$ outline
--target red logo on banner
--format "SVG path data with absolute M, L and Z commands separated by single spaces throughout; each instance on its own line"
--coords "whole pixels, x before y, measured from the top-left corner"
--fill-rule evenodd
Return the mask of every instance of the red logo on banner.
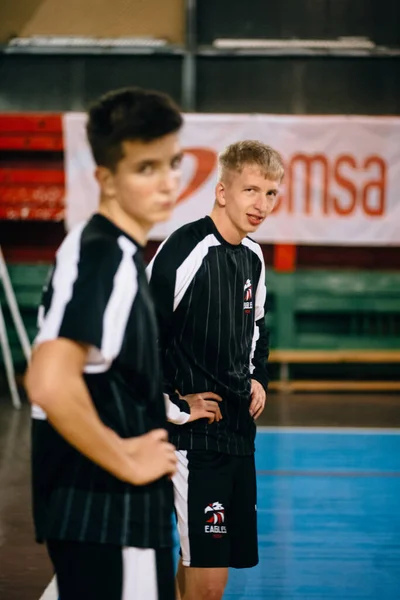
M 217 155 L 215 151 L 205 148 L 185 148 L 184 150 L 185 154 L 191 154 L 195 159 L 197 164 L 195 172 L 189 184 L 181 194 L 178 200 L 178 203 L 185 200 L 199 189 L 213 172 L 217 163 Z
M 313 200 L 317 194 L 321 215 L 351 216 L 358 208 L 362 213 L 371 217 L 380 217 L 386 213 L 387 164 L 380 156 L 372 155 L 358 161 L 351 154 L 342 154 L 331 159 L 324 154 L 316 154 L 294 153 L 286 163 L 284 180 L 286 189 L 285 194 L 280 196 L 274 209 L 274 213 L 284 212 L 311 215 L 318 205 Z M 209 148 L 186 148 L 184 152 L 193 156 L 197 162 L 193 177 L 178 199 L 178 203 L 186 200 L 200 188 L 213 173 L 217 163 L 217 153 Z

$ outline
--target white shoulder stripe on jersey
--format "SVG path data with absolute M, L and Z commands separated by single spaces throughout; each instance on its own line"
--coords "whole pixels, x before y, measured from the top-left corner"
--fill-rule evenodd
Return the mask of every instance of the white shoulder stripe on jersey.
M 65 310 L 65 308 L 72 296 L 73 286 L 78 274 L 78 266 L 80 251 L 80 244 L 82 232 L 87 222 L 83 222 L 76 227 L 67 237 L 57 252 L 56 261 L 52 282 L 53 288 L 53 295 L 51 305 L 46 315 L 39 314 L 38 323 L 40 330 L 33 343 L 33 346 L 57 338 Z M 38 405 L 32 405 L 31 410 L 31 415 L 33 419 L 40 420 L 47 420 L 47 415 Z
M 90 348 L 84 372 L 90 374 L 105 373 L 110 367 L 113 361 L 118 355 L 121 349 L 130 312 L 138 290 L 137 271 L 135 264 L 132 258 L 137 250 L 136 246 L 123 236 L 119 236 L 118 243 L 123 253 L 122 258 L 114 277 L 113 284 L 113 289 L 103 315 L 103 331 L 100 349 L 94 347 Z
M 256 322 L 264 317 L 265 313 L 266 290 L 265 275 L 265 263 L 260 245 L 245 237 L 241 243 L 254 252 L 259 258 L 261 262 L 261 271 L 259 281 L 257 287 L 255 299 L 255 308 L 254 313 Z M 254 356 L 258 339 L 259 339 L 260 335 L 259 327 L 255 324 L 251 347 L 250 360 L 250 373 L 254 373 L 255 366 L 253 363 Z
M 174 305 L 173 310 L 176 310 L 195 276 L 201 265 L 205 257 L 208 253 L 211 247 L 220 245 L 220 243 L 214 234 L 210 234 L 202 240 L 195 247 L 177 270 L 176 277 L 174 299 Z
M 120 236 L 117 241 L 123 253 L 121 261 L 114 277 L 113 288 L 103 316 L 103 331 L 101 349 L 90 347 L 84 373 L 99 373 L 107 371 L 110 367 L 112 362 L 118 355 L 121 348 L 128 319 L 138 289 L 137 272 L 136 267 L 132 258 L 138 248 L 124 236 Z M 37 344 L 57 338 L 66 306 L 72 295 L 72 288 L 78 272 L 80 237 L 84 223 L 78 237 L 74 237 L 73 243 L 66 245 L 73 259 L 70 270 L 64 270 L 61 276 L 55 271 L 53 282 L 53 297 L 50 309 L 43 321 L 41 330 L 35 341 Z M 31 414 L 33 419 L 46 420 L 47 416 L 45 412 L 37 406 L 32 406 Z
M 56 261 L 52 284 L 53 288 L 53 295 L 50 307 L 45 317 L 41 318 L 39 333 L 34 341 L 34 345 L 57 338 L 62 322 L 66 306 L 72 297 L 73 286 L 78 275 L 78 265 L 80 254 L 80 245 L 82 232 L 87 222 L 83 222 L 74 229 L 67 237 L 57 252 Z
M 256 291 L 255 302 L 255 312 L 255 322 L 264 317 L 265 313 L 265 305 L 267 289 L 266 290 L 265 273 L 265 266 L 263 254 L 261 248 L 258 244 L 247 238 L 242 239 L 242 244 L 246 246 L 256 254 L 260 260 L 261 264 L 261 272 Z
M 259 258 L 262 263 L 264 263 L 264 261 L 262 251 L 260 245 L 246 237 L 242 240 L 242 245 L 246 246 L 247 247 L 255 253 Z
M 132 258 L 137 249 L 136 246 L 123 236 L 118 237 L 118 243 L 123 253 L 122 258 L 114 278 L 113 285 L 113 289 L 105 310 L 103 318 L 103 333 L 101 347 L 102 358 L 106 361 L 108 369 L 113 360 L 117 357 L 121 349 L 128 320 L 138 289 L 138 283 L 137 270 L 134 262 Z

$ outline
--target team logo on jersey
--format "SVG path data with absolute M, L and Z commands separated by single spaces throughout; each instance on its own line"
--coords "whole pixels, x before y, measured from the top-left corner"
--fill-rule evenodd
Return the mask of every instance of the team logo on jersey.
M 246 313 L 250 313 L 253 307 L 252 296 L 252 287 L 251 280 L 247 279 L 244 286 L 244 310 Z
M 205 533 L 210 533 L 214 534 L 213 537 L 221 537 L 221 534 L 227 534 L 226 526 L 222 525 L 225 521 L 225 510 L 222 504 L 218 502 L 214 502 L 207 505 L 204 511 L 207 517 L 205 528 Z

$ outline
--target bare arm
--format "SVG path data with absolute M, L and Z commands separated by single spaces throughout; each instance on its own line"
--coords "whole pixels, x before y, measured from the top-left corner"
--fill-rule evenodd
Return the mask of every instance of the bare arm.
M 119 479 L 137 485 L 141 485 L 159 478 L 164 475 L 174 473 L 175 467 L 174 447 L 167 443 L 167 433 L 163 430 L 156 430 L 140 437 L 124 440 L 102 423 L 95 409 L 82 375 L 89 347 L 64 338 L 59 338 L 41 344 L 34 352 L 25 380 L 27 392 L 31 403 L 38 405 L 46 412 L 49 421 L 62 437 L 84 455 Z

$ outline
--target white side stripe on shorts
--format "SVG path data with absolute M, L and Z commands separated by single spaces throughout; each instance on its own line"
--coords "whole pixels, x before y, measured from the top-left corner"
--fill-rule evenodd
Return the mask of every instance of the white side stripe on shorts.
M 158 581 L 156 563 L 156 553 L 154 549 L 147 549 L 132 547 L 127 547 L 122 549 L 123 561 L 123 589 L 122 600 L 158 600 Z M 56 578 L 54 577 L 39 600 L 58 600 L 58 595 Z
M 48 586 L 39 600 L 58 600 L 58 591 L 57 586 L 56 577 L 53 577 L 53 578 Z
M 189 534 L 188 513 L 188 474 L 189 476 L 188 466 L 187 451 L 181 450 L 175 452 L 178 460 L 177 471 L 173 478 L 175 507 L 178 519 L 178 528 L 182 557 L 182 564 L 185 566 L 190 566 L 191 557 L 190 552 Z
M 147 548 L 127 547 L 123 549 L 123 587 L 122 600 L 142 599 L 145 600 L 158 600 L 158 583 L 156 561 L 156 550 Z

